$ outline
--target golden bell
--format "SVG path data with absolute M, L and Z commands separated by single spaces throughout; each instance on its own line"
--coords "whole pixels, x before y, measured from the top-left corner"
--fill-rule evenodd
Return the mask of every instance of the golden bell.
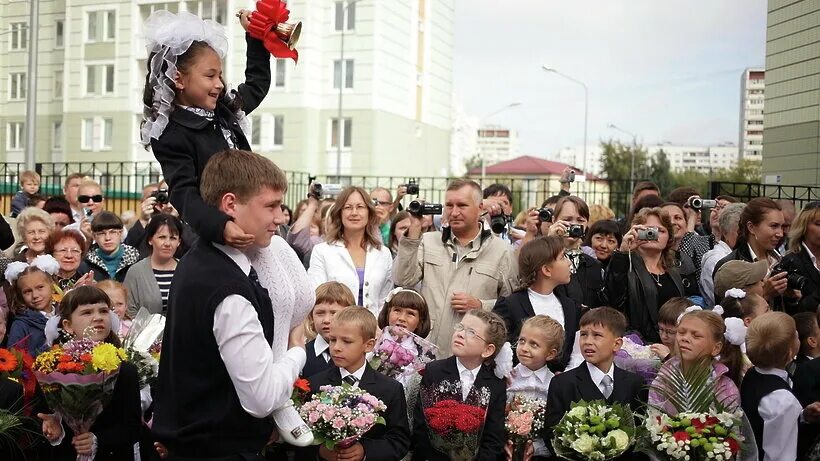
M 302 27 L 302 23 L 301 21 L 294 24 L 286 23 L 281 23 L 277 24 L 275 30 L 277 37 L 287 44 L 288 48 L 292 50 L 294 49 L 300 37 Z

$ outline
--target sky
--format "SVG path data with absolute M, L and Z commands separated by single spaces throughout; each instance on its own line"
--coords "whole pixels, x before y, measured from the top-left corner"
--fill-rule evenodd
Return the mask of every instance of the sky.
M 466 113 L 481 119 L 512 103 L 518 102 L 522 105 L 505 110 L 482 121 L 518 129 L 522 154 L 546 157 L 564 147 L 583 145 L 584 96 L 582 86 L 540 69 L 544 64 L 585 83 L 589 92 L 588 143 L 611 138 L 631 141 L 631 137 L 608 128 L 610 123 L 636 134 L 640 143 L 651 144 L 667 141 L 675 144 L 698 145 L 738 142 L 741 74 L 745 68 L 763 66 L 765 60 L 766 0 L 689 0 L 684 2 L 665 0 L 573 0 L 455 0 L 454 62 L 454 95 Z

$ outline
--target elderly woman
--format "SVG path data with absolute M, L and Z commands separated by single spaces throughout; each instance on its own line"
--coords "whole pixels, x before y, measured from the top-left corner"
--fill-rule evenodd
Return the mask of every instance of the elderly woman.
M 15 255 L 14 260 L 30 263 L 35 257 L 46 253 L 46 243 L 50 234 L 54 229 L 54 221 L 50 214 L 43 210 L 35 207 L 30 207 L 24 209 L 17 218 L 17 231 L 22 240 L 21 244 Z
M 179 218 L 169 214 L 155 214 L 145 228 L 145 241 L 150 249 L 150 256 L 133 265 L 127 273 L 124 284 L 128 291 L 128 312 L 131 317 L 135 316 L 138 310 L 143 307 L 152 313 L 165 313 L 172 279 L 178 262 L 174 256 L 182 241 L 183 225 Z
M 74 287 L 93 283 L 93 274 L 83 260 L 87 247 L 85 239 L 78 231 L 61 229 L 53 231 L 46 242 L 46 253 L 51 254 L 58 261 L 60 268 L 54 278 L 56 283 L 63 291 Z

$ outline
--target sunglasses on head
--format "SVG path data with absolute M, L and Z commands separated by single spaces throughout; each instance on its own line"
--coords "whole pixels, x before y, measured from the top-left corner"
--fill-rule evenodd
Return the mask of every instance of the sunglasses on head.
M 103 197 L 100 193 L 96 195 L 79 195 L 77 200 L 81 203 L 86 203 L 90 200 L 96 203 L 99 203 L 103 201 Z

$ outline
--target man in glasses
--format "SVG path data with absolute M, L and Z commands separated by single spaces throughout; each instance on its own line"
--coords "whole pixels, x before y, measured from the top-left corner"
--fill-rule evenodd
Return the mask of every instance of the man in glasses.
M 87 178 L 80 183 L 77 192 L 77 200 L 81 208 L 81 213 L 80 220 L 70 225 L 65 227 L 65 229 L 71 229 L 80 231 L 85 236 L 87 241 L 93 242 L 94 240 L 91 228 L 91 222 L 100 212 L 105 211 L 105 198 L 100 184 L 93 180 Z M 124 241 L 127 235 L 127 230 L 123 227 L 122 239 Z

